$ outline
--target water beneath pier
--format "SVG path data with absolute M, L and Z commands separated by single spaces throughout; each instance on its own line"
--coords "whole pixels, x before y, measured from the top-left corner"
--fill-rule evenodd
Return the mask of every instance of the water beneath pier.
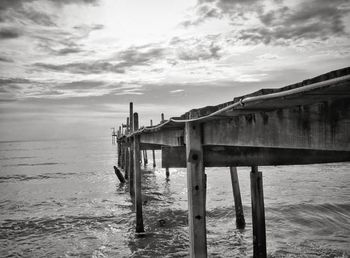
M 165 171 L 159 168 L 160 156 L 157 152 L 157 169 L 153 169 L 151 164 L 143 174 L 144 221 L 146 233 L 142 238 L 134 235 L 134 218 L 133 205 L 126 187 L 119 184 L 112 167 L 116 164 L 116 146 L 112 146 L 108 137 L 99 139 L 64 141 L 34 141 L 0 142 L 0 257 L 188 257 L 189 242 L 188 238 L 187 215 L 186 169 L 170 169 L 170 181 L 166 180 Z M 268 257 L 350 257 L 350 163 L 320 165 L 280 167 L 260 167 L 263 173 L 266 215 Z M 252 238 L 250 198 L 249 168 L 238 168 L 243 202 L 247 225 L 245 230 L 235 230 L 233 200 L 229 171 L 225 168 L 211 168 L 206 170 L 208 178 L 207 212 L 208 252 L 210 257 L 248 257 L 252 255 Z

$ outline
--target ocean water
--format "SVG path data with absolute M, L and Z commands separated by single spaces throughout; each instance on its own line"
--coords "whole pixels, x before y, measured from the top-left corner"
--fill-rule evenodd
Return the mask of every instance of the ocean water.
M 133 205 L 126 185 L 120 185 L 112 167 L 117 164 L 117 151 L 110 138 L 98 138 L 89 140 L 27 141 L 0 142 L 0 257 L 188 257 L 189 242 L 188 235 L 186 175 L 186 169 L 170 169 L 170 180 L 166 180 L 164 169 L 160 169 L 160 153 L 157 152 L 157 166 L 154 170 L 150 159 L 149 166 L 143 169 L 143 211 L 146 234 L 142 237 L 134 235 L 135 216 Z M 262 167 L 264 186 L 268 257 L 350 257 L 350 162 L 318 165 Z M 207 195 L 207 229 L 209 257 L 252 257 L 252 233 L 249 174 L 249 168 L 238 168 L 244 211 L 247 224 L 245 230 L 236 230 L 235 225 L 235 218 L 229 168 L 210 168 L 206 170 L 208 180 Z

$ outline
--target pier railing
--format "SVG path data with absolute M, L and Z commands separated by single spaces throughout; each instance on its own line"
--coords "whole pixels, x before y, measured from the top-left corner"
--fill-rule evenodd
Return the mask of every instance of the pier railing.
M 133 103 L 130 103 L 130 113 L 125 124 L 121 125 L 117 133 L 118 153 L 118 165 L 123 169 L 130 185 L 130 194 L 135 198 L 136 220 L 136 232 L 144 232 L 142 213 L 141 176 L 140 164 L 142 152 L 145 158 L 148 150 L 152 150 L 154 163 L 154 150 L 162 150 L 162 167 L 166 169 L 167 176 L 169 176 L 169 167 L 187 167 L 187 177 L 189 217 L 190 251 L 191 257 L 207 257 L 206 236 L 206 180 L 205 167 L 230 167 L 236 214 L 236 225 L 240 228 L 245 226 L 236 167 L 243 166 L 251 166 L 251 193 L 254 257 L 266 257 L 266 240 L 262 172 L 258 171 L 258 166 L 307 164 L 350 161 L 350 68 L 344 68 L 302 82 L 278 89 L 264 89 L 219 105 L 192 110 L 181 116 L 165 120 L 163 113 L 159 124 L 138 128 L 138 114 L 133 112 Z

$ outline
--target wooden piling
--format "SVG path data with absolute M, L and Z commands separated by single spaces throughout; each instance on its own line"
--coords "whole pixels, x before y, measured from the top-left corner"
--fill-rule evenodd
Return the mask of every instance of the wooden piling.
M 251 194 L 252 212 L 253 234 L 253 258 L 263 258 L 267 257 L 266 244 L 266 238 L 265 219 L 264 202 L 263 189 L 262 172 L 259 172 L 257 166 L 253 166 L 251 172 L 250 176 L 251 184 Z
M 161 123 L 163 123 L 164 119 L 164 113 L 161 113 Z
M 148 163 L 147 150 L 143 150 L 143 155 L 144 165 L 146 166 Z
M 118 167 L 122 168 L 122 145 L 121 141 L 118 140 L 118 163 L 117 161 Z
M 125 182 L 125 180 L 120 170 L 115 166 L 114 165 L 114 169 L 115 173 L 118 178 L 120 182 L 120 183 L 124 184 Z
M 134 174 L 135 194 L 135 198 L 136 220 L 136 233 L 139 233 L 144 232 L 143 218 L 142 209 L 142 203 L 141 182 L 141 170 L 140 163 L 141 159 L 140 144 L 140 136 L 138 135 L 134 135 L 133 145 L 134 147 Z M 138 114 L 134 112 L 134 129 L 137 130 L 138 128 Z
M 129 160 L 130 158 L 129 165 L 129 191 L 131 196 L 133 197 L 134 195 L 134 161 L 133 163 L 134 156 L 133 151 L 134 153 L 133 138 L 129 138 Z M 131 135 L 134 131 L 134 119 L 133 106 L 133 102 L 130 102 L 129 105 L 129 132 Z
M 155 168 L 156 167 L 155 154 L 155 150 L 152 150 L 153 166 Z
M 125 179 L 128 179 L 129 177 L 128 173 L 129 167 L 129 148 L 127 143 L 126 142 L 125 151 L 125 162 L 124 169 L 125 175 Z
M 125 134 L 128 134 L 130 129 L 130 119 L 131 118 L 127 117 L 127 122 L 126 127 Z
M 131 143 L 129 150 L 130 154 L 129 155 L 130 162 L 129 160 L 129 191 L 131 196 L 133 197 L 135 193 L 134 186 L 134 152 L 133 139 L 130 139 Z
M 169 172 L 169 167 L 166 167 L 166 178 L 169 178 L 170 173 Z
M 152 150 L 153 167 L 155 168 L 156 167 L 155 154 L 155 150 Z M 153 122 L 154 121 L 150 120 L 150 125 L 153 126 Z
M 121 163 L 120 166 L 123 170 L 124 168 L 124 154 L 125 154 L 123 141 L 121 141 L 120 144 L 121 147 L 120 148 L 121 153 L 120 162 Z
M 185 126 L 186 144 L 187 170 L 187 181 L 188 195 L 189 215 L 190 249 L 190 257 L 207 257 L 206 219 L 206 210 L 205 206 L 206 196 L 206 186 L 205 171 L 203 163 L 203 151 L 201 139 L 201 125 L 195 123 L 187 122 Z
M 117 163 L 118 167 L 121 167 L 121 144 L 118 140 L 117 142 Z
M 240 190 L 238 176 L 236 167 L 230 167 L 230 173 L 232 185 L 234 200 L 236 216 L 236 227 L 239 229 L 243 229 L 245 226 L 245 221 L 244 216 L 242 203 Z

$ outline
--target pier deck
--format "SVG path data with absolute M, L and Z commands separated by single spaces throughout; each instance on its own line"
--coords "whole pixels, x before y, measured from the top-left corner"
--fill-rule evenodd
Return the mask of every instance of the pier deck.
M 130 114 L 126 124 L 120 126 L 117 134 L 118 150 L 118 165 L 124 169 L 127 177 L 129 170 L 133 173 L 131 182 L 135 197 L 138 228 L 144 228 L 139 225 L 142 220 L 140 162 L 133 162 L 140 159 L 140 150 L 162 150 L 162 167 L 168 169 L 174 167 L 187 167 L 187 179 L 189 211 L 189 228 L 191 244 L 190 257 L 207 257 L 205 216 L 206 184 L 205 167 L 230 167 L 236 206 L 241 206 L 238 180 L 234 167 L 243 166 L 251 167 L 251 181 L 254 257 L 266 257 L 266 242 L 262 174 L 258 170 L 258 166 L 306 164 L 350 161 L 350 67 L 319 76 L 302 82 L 278 89 L 263 89 L 248 95 L 235 98 L 231 101 L 218 105 L 191 110 L 180 117 L 174 117 L 167 120 L 162 119 L 161 124 L 138 128 L 137 116 L 133 112 L 133 104 L 130 102 Z M 237 227 L 245 226 L 238 222 L 245 219 L 240 207 L 236 207 Z

